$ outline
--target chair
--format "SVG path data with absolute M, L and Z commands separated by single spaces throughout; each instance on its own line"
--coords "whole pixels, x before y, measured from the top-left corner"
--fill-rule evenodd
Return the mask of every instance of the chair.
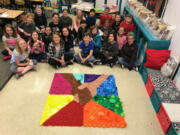
M 11 2 L 11 0 L 0 0 L 0 5 L 4 8 L 8 8 L 10 6 Z
M 19 8 L 24 9 L 25 1 L 23 0 L 15 0 L 16 9 L 21 9 Z

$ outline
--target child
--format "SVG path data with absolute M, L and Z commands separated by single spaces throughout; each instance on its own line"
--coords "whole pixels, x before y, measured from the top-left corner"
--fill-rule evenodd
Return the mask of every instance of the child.
M 25 13 L 24 13 L 20 15 L 17 21 L 17 25 L 19 25 L 23 22 L 25 22 Z
M 60 23 L 63 29 L 63 27 L 68 27 L 69 30 L 73 29 L 72 28 L 72 18 L 68 16 L 68 10 L 67 9 L 63 9 L 62 14 L 62 16 L 60 18 Z
M 123 46 L 121 51 L 122 57 L 119 58 L 119 61 L 123 68 L 124 66 L 126 67 L 130 70 L 131 70 L 136 67 L 138 67 L 140 64 L 141 63 L 137 60 L 136 59 L 138 48 L 134 41 L 134 33 L 130 32 L 129 34 L 128 32 L 127 39 L 127 43 Z M 136 72 L 138 69 L 136 68 Z
M 92 41 L 91 43 L 91 38 L 89 34 L 87 33 L 85 33 L 83 39 L 83 40 L 80 44 L 78 52 L 79 53 L 75 55 L 75 61 L 77 61 L 77 62 L 90 67 L 93 67 L 93 60 L 94 62 L 93 51 L 94 47 Z
M 37 6 L 35 10 L 35 19 L 34 19 L 37 31 L 40 33 L 44 33 L 45 31 L 45 29 L 47 25 L 47 20 L 45 14 L 42 13 L 42 11 L 41 7 Z
M 104 25 L 101 29 L 103 33 L 103 40 L 106 41 L 108 40 L 108 36 L 109 34 L 112 30 L 111 26 L 110 28 L 110 23 L 108 19 L 107 18 L 104 22 Z
M 104 12 L 100 17 L 100 27 L 103 27 L 106 19 L 110 20 L 108 21 L 111 22 L 112 20 L 112 19 L 110 15 L 109 14 L 110 8 L 108 7 L 106 7 Z
M 52 43 L 50 44 L 48 49 L 49 49 L 48 59 L 48 63 L 54 67 L 55 68 L 64 67 L 73 63 L 69 62 L 70 60 L 65 57 L 64 54 L 64 44 L 61 38 L 59 33 L 55 32 L 54 34 L 53 32 L 52 39 Z
M 53 21 L 49 23 L 49 27 L 51 28 L 52 32 L 59 32 L 60 33 L 61 32 L 61 28 L 62 28 L 59 21 L 59 14 L 57 13 L 53 13 L 52 18 Z
M 124 35 L 125 31 L 125 28 L 123 27 L 119 27 L 119 29 L 117 35 L 118 48 L 119 52 L 119 56 L 121 56 L 121 50 L 124 44 L 126 44 L 127 40 L 126 42 L 127 37 Z
M 111 27 L 114 22 L 115 22 L 116 14 L 111 14 L 111 20 L 110 25 Z
M 42 36 L 42 41 L 44 42 L 45 46 L 45 52 L 48 52 L 48 49 L 49 45 L 52 41 L 52 32 L 50 27 L 48 27 L 50 26 L 46 27 L 45 32 Z
M 90 27 L 95 25 L 96 24 L 96 20 L 95 11 L 94 9 L 91 9 L 89 14 L 86 18 L 87 27 L 90 28 Z
M 33 31 L 35 32 L 32 32 L 31 38 L 28 42 L 28 44 L 31 49 L 29 57 L 30 59 L 34 59 L 38 61 L 39 62 L 45 62 L 46 60 L 46 56 L 44 44 L 43 42 L 39 40 L 39 37 L 37 31 Z
M 80 43 L 83 39 L 84 35 L 88 30 L 87 25 L 85 20 L 82 20 L 80 24 L 80 28 L 78 29 L 77 38 L 78 44 L 80 44 Z
M 73 21 L 74 35 L 76 38 L 77 36 L 78 30 L 80 26 L 80 22 L 83 20 L 85 20 L 85 16 L 84 18 L 83 13 L 79 8 L 76 13 L 76 16 L 74 16 Z
M 111 32 L 108 36 L 108 41 L 106 42 L 104 42 L 102 49 L 102 51 L 100 55 L 100 60 L 102 61 L 96 61 L 95 64 L 104 64 L 102 65 L 106 64 L 109 64 L 110 67 L 114 67 L 113 66 L 116 62 L 118 59 L 118 45 L 115 39 L 115 34 Z
M 115 16 L 115 20 L 112 25 L 112 28 L 117 34 L 119 26 L 121 22 L 121 15 L 120 14 L 116 14 Z
M 125 28 L 126 30 L 125 35 L 126 35 L 130 32 L 134 32 L 134 26 L 133 19 L 132 15 L 128 14 L 125 16 L 125 20 L 120 24 L 120 26 Z
M 20 32 L 23 33 L 23 37 L 22 38 L 26 40 L 24 41 L 28 41 L 30 39 L 31 35 L 32 32 L 36 30 L 34 23 L 33 24 L 34 18 L 34 14 L 30 13 L 27 13 L 25 17 L 25 22 L 22 22 L 19 27 Z
M 5 50 L 2 51 L 2 53 L 4 56 L 4 58 L 2 59 L 6 60 L 10 59 L 12 55 L 12 51 L 15 49 L 17 41 L 20 37 L 16 32 L 14 28 L 13 29 L 12 25 L 8 24 L 6 26 L 5 24 L 4 34 L 2 38 L 2 40 L 4 47 Z
M 35 70 L 34 63 L 33 61 L 28 58 L 30 50 L 27 45 L 25 40 L 23 39 L 19 39 L 21 40 L 18 40 L 17 44 L 16 49 L 13 50 L 15 51 L 13 51 L 10 63 L 10 68 L 11 72 L 16 74 L 16 77 L 17 79 L 24 75 L 25 73 L 31 70 Z
M 90 32 L 92 35 L 92 41 L 94 45 L 94 49 L 93 53 L 94 57 L 98 59 L 99 57 L 100 50 L 102 47 L 101 38 L 100 33 L 97 26 L 92 26 L 90 30 Z
M 65 26 L 62 30 L 62 35 L 64 43 L 65 54 L 64 54 L 66 58 L 69 58 L 67 59 L 72 60 L 74 57 L 75 52 L 74 49 L 73 38 L 71 34 L 70 33 L 69 29 L 66 27 Z
M 26 20 L 25 15 L 25 13 L 21 14 L 18 18 L 17 23 L 16 21 L 17 25 L 17 33 L 21 36 L 19 37 L 23 37 L 23 33 L 20 31 L 19 27 L 23 22 L 24 24 Z

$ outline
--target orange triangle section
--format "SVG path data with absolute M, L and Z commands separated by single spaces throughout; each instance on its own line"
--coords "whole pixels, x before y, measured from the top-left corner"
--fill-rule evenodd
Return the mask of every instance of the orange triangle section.
M 82 126 L 93 127 L 119 127 L 123 128 L 126 127 L 127 124 L 126 123 L 124 117 L 121 116 L 106 108 L 101 105 L 100 105 L 92 100 L 90 100 L 84 107 L 84 114 L 83 119 L 84 117 L 84 125 Z

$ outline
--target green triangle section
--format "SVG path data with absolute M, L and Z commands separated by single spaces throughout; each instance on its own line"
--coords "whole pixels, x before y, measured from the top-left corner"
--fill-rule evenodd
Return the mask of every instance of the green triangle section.
M 92 100 L 101 105 L 120 115 L 124 117 L 125 115 L 123 111 L 122 102 L 121 102 L 119 97 L 117 96 L 111 95 L 113 96 L 99 96 L 97 95 L 93 97 Z
M 119 127 L 123 128 L 127 125 L 125 120 L 124 117 L 121 116 L 108 109 L 97 103 L 92 100 L 89 100 L 91 101 L 87 103 L 84 107 L 84 114 L 83 118 L 84 122 L 83 125 L 89 127 Z
M 48 95 L 44 109 L 42 115 L 40 122 L 40 126 L 41 125 L 48 119 L 64 107 L 74 100 L 74 96 L 70 95 Z
M 83 106 L 75 101 L 74 101 L 70 103 L 69 104 L 59 111 L 46 121 L 42 124 L 45 126 L 83 126 Z

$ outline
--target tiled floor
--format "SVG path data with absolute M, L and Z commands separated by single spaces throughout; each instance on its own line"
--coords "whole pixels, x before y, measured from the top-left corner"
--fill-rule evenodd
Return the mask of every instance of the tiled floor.
M 23 77 L 18 80 L 13 77 L 4 88 L 0 93 L 0 135 L 96 135 L 94 134 L 101 135 L 164 135 L 161 129 L 150 101 L 143 83 L 140 76 L 138 72 L 133 71 L 129 71 L 126 69 L 121 69 L 117 66 L 112 68 L 105 66 L 97 66 L 92 69 L 90 68 L 75 64 L 66 68 L 62 68 L 58 70 L 53 69 L 52 67 L 47 64 L 39 64 L 36 72 L 31 72 L 27 74 Z M 107 74 L 113 74 L 116 79 L 116 83 L 118 87 L 120 98 L 123 103 L 124 111 L 126 115 L 127 127 L 123 129 L 121 128 L 96 128 L 74 127 L 44 127 L 39 125 L 40 119 L 51 84 L 53 76 L 55 72 L 70 73 L 84 73 Z

